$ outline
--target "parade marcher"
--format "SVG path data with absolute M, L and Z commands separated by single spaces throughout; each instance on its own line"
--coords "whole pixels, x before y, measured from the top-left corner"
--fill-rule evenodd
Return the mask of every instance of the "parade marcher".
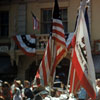
M 49 92 L 45 90 L 44 90 L 40 92 L 40 94 L 43 100 L 44 98 L 45 100 L 45 96 L 46 98 L 49 94 Z
M 45 90 L 46 89 L 42 86 L 40 86 L 38 87 L 33 90 L 34 100 L 42 100 L 42 98 L 40 94 L 40 92 Z

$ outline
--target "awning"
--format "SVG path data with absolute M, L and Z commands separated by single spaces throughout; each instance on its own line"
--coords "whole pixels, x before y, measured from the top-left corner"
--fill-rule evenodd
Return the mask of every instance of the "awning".
M 96 73 L 100 73 L 100 55 L 93 55 L 93 60 Z
M 15 72 L 14 70 L 14 66 L 11 65 L 11 63 L 10 56 L 0 56 L 0 74 L 11 74 Z

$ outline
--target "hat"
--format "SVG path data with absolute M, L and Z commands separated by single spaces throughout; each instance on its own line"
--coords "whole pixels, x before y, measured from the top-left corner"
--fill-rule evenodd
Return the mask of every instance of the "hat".
M 53 89 L 57 89 L 55 90 L 60 91 L 62 92 L 63 90 L 63 86 L 61 85 L 63 85 L 61 81 L 56 81 L 58 82 L 54 82 Z
M 36 96 L 36 94 L 41 92 L 42 91 L 46 89 L 42 86 L 40 86 L 36 88 L 33 90 L 34 95 L 35 94 Z
M 3 87 L 10 87 L 9 83 L 5 81 L 3 84 Z
M 37 88 L 39 86 L 37 85 L 32 85 L 33 88 Z
M 5 100 L 3 96 L 0 96 L 0 100 Z
M 61 83 L 61 81 L 57 81 L 55 82 L 54 83 L 53 87 L 54 89 L 57 88 L 61 88 L 62 81 Z
M 24 84 L 30 85 L 30 82 L 28 80 L 24 80 Z
M 45 90 L 44 90 L 39 93 L 43 95 L 44 94 L 49 94 L 49 92 Z
M 20 80 L 16 80 L 16 83 L 20 85 L 21 85 L 21 81 Z

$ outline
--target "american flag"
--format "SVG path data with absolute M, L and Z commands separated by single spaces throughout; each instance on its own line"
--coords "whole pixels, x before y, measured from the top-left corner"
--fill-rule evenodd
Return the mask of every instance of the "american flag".
M 32 13 L 33 25 L 33 30 L 38 29 L 39 31 L 39 22 L 35 15 L 31 12 Z
M 42 78 L 40 80 L 42 85 L 47 85 L 50 80 L 49 81 L 50 77 L 53 78 L 55 71 L 55 69 L 57 65 L 62 59 L 66 54 L 66 49 L 59 45 L 55 45 L 53 49 L 52 46 L 52 45 L 54 41 L 53 42 L 52 37 L 50 37 L 47 44 L 46 51 L 45 52 L 42 60 L 39 67 L 40 78 Z
M 59 8 L 57 0 L 55 0 L 55 3 L 53 15 L 53 22 L 52 33 L 52 37 L 56 42 L 61 44 L 62 45 L 66 47 L 65 37 L 64 28 L 63 24 L 62 23 L 61 17 L 59 12 Z
M 41 78 L 40 80 L 42 85 L 46 85 L 51 81 L 53 81 L 55 70 L 55 69 L 57 65 L 63 58 L 64 57 L 66 56 L 66 50 L 65 35 L 64 30 L 61 19 L 60 18 L 59 9 L 57 0 L 55 0 L 55 3 L 53 17 L 52 32 L 52 37 L 51 35 L 48 41 L 44 55 L 39 67 L 40 76 Z

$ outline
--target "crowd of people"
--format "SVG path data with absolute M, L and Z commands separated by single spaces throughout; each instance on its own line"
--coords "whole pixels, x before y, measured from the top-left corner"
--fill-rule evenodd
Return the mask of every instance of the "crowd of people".
M 68 96 L 68 91 L 66 91 L 66 89 L 63 84 L 59 81 L 60 82 L 55 82 L 53 88 L 52 88 L 48 86 L 44 87 L 39 84 L 41 83 L 35 84 L 33 83 L 35 82 L 30 82 L 27 80 L 24 81 L 22 85 L 22 83 L 21 80 L 13 80 L 15 81 L 11 84 L 7 83 L 9 82 L 4 81 L 4 82 L 0 80 L 0 100 L 89 100 L 93 100 L 87 96 L 86 92 L 82 87 L 78 92 L 76 96 L 75 94 L 74 98 L 72 94 L 71 97 L 71 99 L 70 98 L 69 94 Z M 96 79 L 97 87 L 96 85 L 97 93 L 96 92 L 97 97 L 96 100 L 100 100 L 100 79 L 98 79 L 97 81 Z

